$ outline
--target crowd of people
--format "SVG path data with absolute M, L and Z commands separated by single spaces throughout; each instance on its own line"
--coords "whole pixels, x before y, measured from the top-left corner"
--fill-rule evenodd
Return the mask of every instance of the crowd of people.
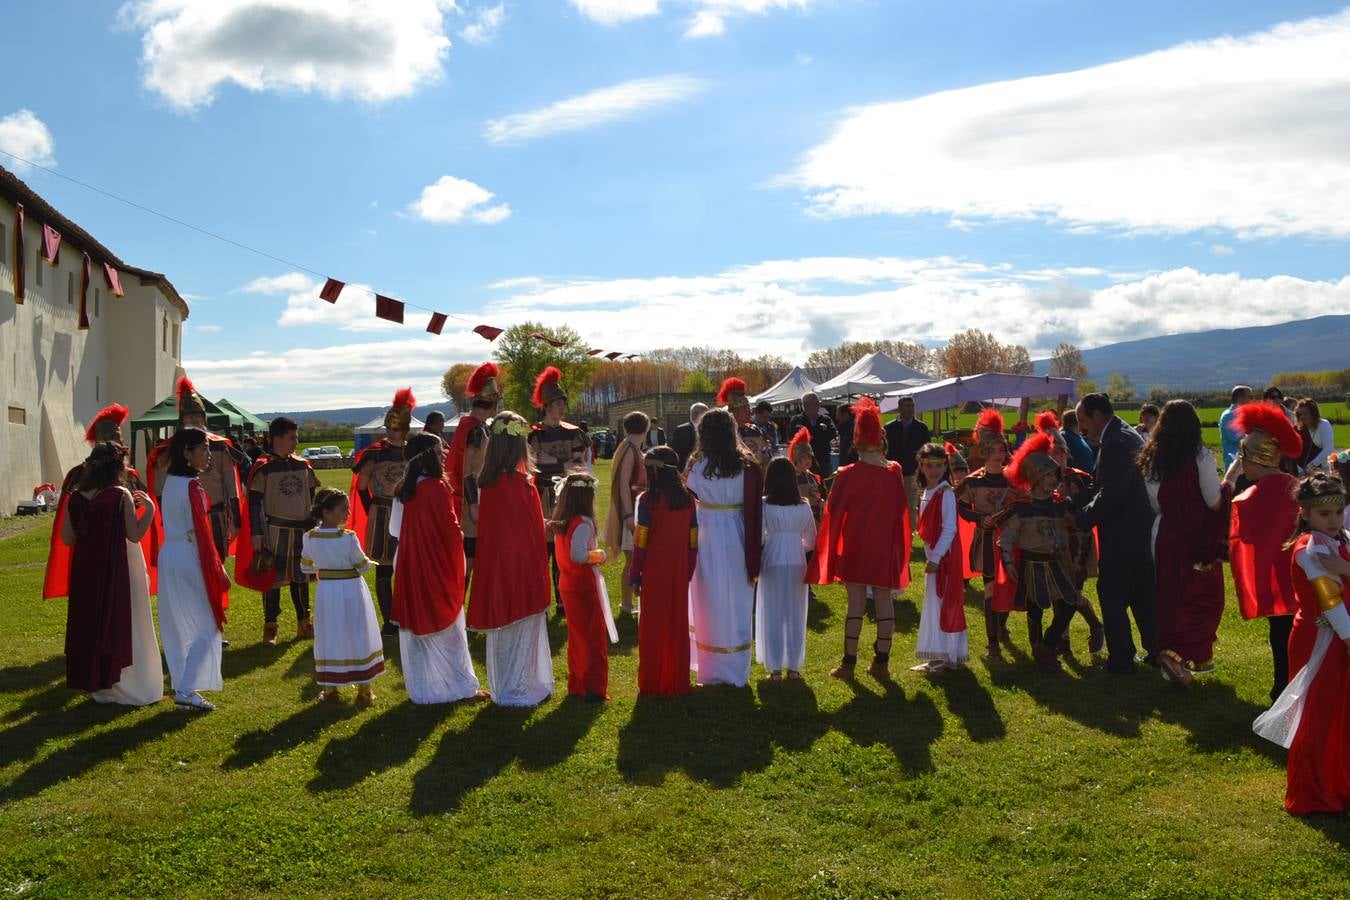
M 221 691 L 222 636 L 231 585 L 222 561 L 235 555 L 234 583 L 262 594 L 264 644 L 277 643 L 283 586 L 294 605 L 297 638 L 312 639 L 320 703 L 373 703 L 372 683 L 385 671 L 384 637 L 397 635 L 404 684 L 412 703 L 479 701 L 533 707 L 555 690 L 547 621 L 551 605 L 567 623 L 568 693 L 589 701 L 608 700 L 608 646 L 619 638 L 601 565 L 621 560 L 619 616 L 637 616 L 639 694 L 675 695 L 697 686 L 747 684 L 756 658 L 772 683 L 803 678 L 812 586 L 841 583 L 848 597 L 840 658 L 828 675 L 853 680 L 869 604 L 875 621 L 867 675 L 889 680 L 897 594 L 909 585 L 914 531 L 923 547 L 923 592 L 913 670 L 933 678 L 970 663 L 966 587 L 979 578 L 985 659 L 995 666 L 1016 643 L 1009 627 L 1013 614 L 1025 614 L 1029 660 L 1047 672 L 1060 672 L 1075 614 L 1088 624 L 1088 653 L 1105 653 L 1105 671 L 1127 676 L 1148 665 L 1180 689 L 1212 673 L 1228 563 L 1244 618 L 1266 618 L 1272 657 L 1272 709 L 1256 722 L 1257 731 L 1289 748 L 1288 810 L 1298 814 L 1350 809 L 1350 552 L 1347 548 L 1346 487 L 1350 466 L 1316 404 L 1237 388 L 1222 421 L 1223 465 L 1204 444 L 1199 414 L 1185 399 L 1142 410 L 1138 427 L 1123 422 L 1106 393 L 1088 393 L 1073 410 L 1048 410 L 1009 428 L 998 408 L 985 408 L 965 445 L 935 439 L 906 397 L 889 425 L 867 396 L 830 417 L 808 393 L 783 442 L 768 409 L 751 406 L 743 380 L 727 378 L 712 406 L 697 403 L 666 444 L 651 445 L 652 422 L 640 411 L 625 416 L 612 458 L 606 517 L 597 517 L 592 439 L 568 418 L 568 397 L 557 368 L 540 372 L 533 392 L 534 422 L 501 407 L 500 371 L 485 362 L 467 382 L 468 408 L 448 442 L 436 429 L 410 433 L 415 397 L 399 390 L 385 419 L 385 437 L 355 454 L 349 491 L 324 486 L 296 449 L 299 427 L 286 417 L 270 422 L 265 451 L 253 460 L 205 429 L 203 403 L 186 377 L 177 386 L 181 427 L 151 453 L 145 479 L 127 466 L 121 431 L 128 410 L 115 405 L 98 413 L 87 434 L 92 453 L 64 480 L 43 595 L 70 598 L 66 643 L 69 684 L 103 702 L 159 702 L 164 681 L 148 597 L 157 593 L 160 639 L 176 705 L 189 711 L 215 708 L 202 692 Z M 468 630 L 486 635 L 486 690 L 469 655 Z M 1096 577 L 1100 618 L 1083 590 Z M 374 568 L 375 598 L 362 575 Z

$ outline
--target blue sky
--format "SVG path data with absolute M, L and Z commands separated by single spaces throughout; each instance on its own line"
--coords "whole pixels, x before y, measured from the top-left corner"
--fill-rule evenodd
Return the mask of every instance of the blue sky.
M 892 0 L 554 0 L 361 2 L 357 0 L 149 0 L 122 5 L 51 1 L 8 9 L 14 77 L 0 86 L 0 147 L 317 271 L 456 316 L 441 337 L 425 336 L 413 312 L 402 329 L 372 320 L 372 299 L 349 288 L 335 308 L 317 301 L 314 276 L 182 229 L 0 155 L 5 164 L 132 264 L 166 272 L 193 305 L 183 347 L 187 369 L 204 391 L 266 411 L 382 402 L 408 382 L 430 400 L 447 365 L 486 358 L 490 345 L 467 330 L 479 322 L 504 326 L 529 318 L 576 327 L 594 347 L 633 352 L 693 342 L 802 360 L 811 347 L 849 338 L 892 337 L 938 345 L 954 331 L 977 325 L 1043 353 L 1065 338 L 1085 347 L 1158 333 L 1258 324 L 1350 310 L 1345 211 L 1350 190 L 1350 10 L 1332 3 L 923 3 Z

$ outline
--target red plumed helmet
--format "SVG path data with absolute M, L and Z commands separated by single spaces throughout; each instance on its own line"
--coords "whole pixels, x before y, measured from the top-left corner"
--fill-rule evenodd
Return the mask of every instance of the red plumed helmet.
M 854 445 L 861 449 L 875 449 L 881 447 L 884 442 L 879 409 L 871 397 L 863 396 L 853 404 L 852 411 L 855 418 L 854 427 L 855 432 Z
M 101 436 L 112 431 L 120 432 L 121 427 L 129 417 L 129 409 L 123 405 L 115 403 L 101 409 L 91 421 L 86 432 L 86 441 L 92 444 L 100 440 L 107 440 L 112 438 Z
M 481 394 L 488 383 L 499 376 L 500 370 L 496 364 L 491 362 L 485 362 L 474 370 L 467 383 L 466 394 L 471 397 L 477 397 Z
M 798 451 L 804 448 L 807 452 L 813 453 L 811 442 L 811 437 L 809 429 L 805 427 L 801 427 L 788 443 L 787 453 L 788 459 L 795 462 Z
M 1269 435 L 1277 442 L 1280 455 L 1284 457 L 1297 458 L 1301 455 L 1303 448 L 1303 439 L 1280 407 L 1264 402 L 1252 402 L 1239 407 L 1235 414 L 1234 427 L 1237 432 L 1245 436 L 1259 431 Z
M 412 412 L 416 405 L 416 401 L 411 388 L 402 388 L 395 393 L 391 409 L 385 415 L 385 429 L 407 431 L 411 428 Z
M 410 411 L 415 409 L 416 401 L 411 388 L 409 387 L 398 390 L 394 397 L 392 405 L 394 409 L 402 409 L 406 408 Z
M 560 386 L 562 374 L 558 367 L 548 366 L 537 377 L 531 401 L 536 408 L 543 409 L 553 400 L 566 397 Z
M 943 445 L 944 452 L 950 457 L 955 454 L 959 454 L 959 450 L 951 441 L 946 441 Z
M 1034 419 L 1035 431 L 1045 433 L 1052 431 L 1059 431 L 1061 428 L 1061 423 L 1059 418 L 1055 412 L 1051 410 L 1047 410 L 1038 414 Z
M 976 422 L 976 433 L 983 432 L 990 432 L 995 435 L 1003 435 L 1005 426 L 1002 413 L 994 407 L 988 407 L 981 412 Z
M 175 388 L 175 396 L 181 400 L 186 395 L 192 395 L 197 393 L 193 384 L 187 375 L 183 375 L 177 380 Z
M 722 384 L 716 396 L 716 404 L 720 406 L 730 406 L 733 400 L 749 402 L 746 398 L 748 388 L 746 383 L 743 379 L 735 377 L 728 377 Z
M 1021 488 L 1030 488 L 1034 482 L 1048 471 L 1057 470 L 1058 466 L 1049 455 L 1053 447 L 1053 442 L 1049 435 L 1042 432 L 1037 432 L 1026 439 L 1017 449 L 1004 473 L 1010 483 Z

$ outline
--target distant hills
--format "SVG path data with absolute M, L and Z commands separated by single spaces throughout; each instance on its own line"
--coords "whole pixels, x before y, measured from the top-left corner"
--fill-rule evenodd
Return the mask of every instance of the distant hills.
M 1342 369 L 1350 362 L 1350 315 L 1330 315 L 1268 326 L 1226 329 L 1161 336 L 1107 345 L 1082 352 L 1091 379 L 1104 386 L 1110 374 L 1118 372 L 1129 377 L 1136 391 L 1143 394 L 1156 385 L 1175 388 L 1228 389 L 1235 384 L 1266 385 L 1277 372 Z M 1036 362 L 1036 372 L 1043 375 L 1048 369 L 1048 359 Z
M 383 406 L 371 406 L 321 410 L 272 412 L 258 414 L 260 418 L 269 422 L 277 417 L 286 416 L 301 424 L 309 420 L 326 421 L 335 426 L 346 425 L 361 426 L 384 414 L 388 408 Z M 447 401 L 437 403 L 419 404 L 416 408 L 414 415 L 419 419 L 425 419 L 426 415 L 433 411 L 440 411 L 448 418 L 455 418 L 459 413 L 454 403 Z

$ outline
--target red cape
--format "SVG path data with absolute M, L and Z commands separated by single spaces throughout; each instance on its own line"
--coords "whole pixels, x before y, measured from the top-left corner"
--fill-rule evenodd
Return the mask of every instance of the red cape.
M 475 571 L 470 588 L 467 628 L 478 630 L 496 629 L 547 610 L 551 599 L 551 590 L 544 522 L 538 494 L 530 477 L 519 471 L 502 475 L 494 484 L 481 486 Z
M 277 579 L 275 568 L 260 574 L 253 571 L 254 550 L 252 545 L 253 525 L 248 498 L 248 491 L 255 473 L 274 457 L 264 454 L 255 461 L 244 480 L 241 495 L 241 525 L 236 540 L 235 583 L 265 593 L 274 587 Z
M 953 633 L 965 631 L 967 626 L 964 610 L 964 591 L 963 574 L 968 561 L 963 565 L 962 561 L 967 556 L 962 551 L 962 543 L 958 519 L 958 527 L 949 548 L 938 565 L 936 576 L 936 590 L 941 601 L 939 625 L 942 632 Z M 931 496 L 929 502 L 920 515 L 918 529 L 921 539 L 929 546 L 936 544 L 942 533 L 942 496 L 940 491 Z M 952 490 L 948 485 L 945 490 Z
M 207 595 L 218 629 L 222 629 L 226 619 L 225 612 L 228 608 L 230 582 L 216 549 L 213 539 L 208 515 L 210 501 L 199 481 L 192 479 L 187 487 L 193 520 L 194 538 Z
M 364 551 L 369 553 L 370 549 L 367 545 L 368 514 L 364 503 L 358 491 L 359 471 L 365 456 L 372 451 L 383 449 L 388 445 L 387 439 L 382 439 L 369 445 L 355 454 L 352 466 L 352 476 L 349 491 L 351 511 L 349 527 L 356 535 Z
M 50 540 L 42 593 L 44 600 L 68 596 L 70 568 L 72 556 L 71 550 L 61 539 L 61 530 L 66 518 L 69 496 L 75 489 L 83 468 L 82 464 L 68 471 L 62 485 Z M 154 562 L 152 550 L 157 546 L 162 534 L 159 516 L 156 510 L 155 521 L 140 543 L 146 561 L 150 595 L 157 594 L 157 568 Z M 126 472 L 134 490 L 145 483 L 137 471 L 127 466 Z
M 445 481 L 428 478 L 418 482 L 413 499 L 404 505 L 394 574 L 392 620 L 416 635 L 435 634 L 448 628 L 460 614 L 464 604 L 465 586 L 465 562 L 462 537 L 454 497 Z
M 1241 614 L 1246 619 L 1294 614 L 1298 608 L 1290 568 L 1293 550 L 1281 549 L 1294 530 L 1300 509 L 1292 494 L 1296 480 L 1292 475 L 1280 473 L 1266 476 L 1248 488 L 1231 502 L 1229 541 L 1229 557 Z
M 72 569 L 65 638 L 67 686 L 88 692 L 108 689 L 120 680 L 122 670 L 133 664 L 132 611 L 122 492 L 104 489 L 90 501 L 77 494 L 76 509 L 84 509 L 78 517 L 77 542 L 70 556 L 79 563 Z
M 892 462 L 886 468 L 860 462 L 839 469 L 819 527 L 816 552 L 808 569 L 807 582 L 828 584 L 838 581 L 902 589 L 910 583 L 909 564 L 912 536 L 907 497 L 900 464 Z M 747 516 L 747 535 L 751 526 Z
M 445 459 L 445 470 L 448 483 L 452 492 L 458 496 L 462 490 L 464 458 L 466 453 L 469 434 L 481 424 L 477 418 L 467 415 L 460 419 L 452 438 Z M 467 424 L 472 419 L 473 425 Z

